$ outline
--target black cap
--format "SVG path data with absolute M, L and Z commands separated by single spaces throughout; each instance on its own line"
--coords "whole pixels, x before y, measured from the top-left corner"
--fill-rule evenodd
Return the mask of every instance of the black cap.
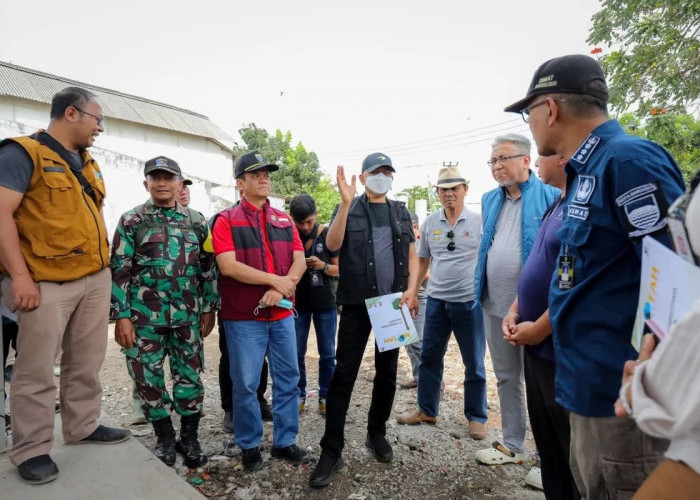
M 253 172 L 261 169 L 266 168 L 271 172 L 279 170 L 279 166 L 267 162 L 258 151 L 252 151 L 242 155 L 236 160 L 235 167 L 235 175 L 236 179 L 240 178 L 244 173 Z
M 386 155 L 382 153 L 377 152 L 369 155 L 365 158 L 362 164 L 362 173 L 367 172 L 372 172 L 378 168 L 384 166 L 390 168 L 392 172 L 396 172 L 393 166 L 390 158 Z
M 144 177 L 151 173 L 159 170 L 164 171 L 180 176 L 182 175 L 182 173 L 178 163 L 173 160 L 163 156 L 159 156 L 157 157 L 146 161 L 144 169 Z
M 193 181 L 189 179 L 183 179 L 183 185 L 188 186 L 193 184 Z
M 560 93 L 569 93 L 589 95 L 607 102 L 608 98 L 607 87 L 603 71 L 597 60 L 585 55 L 569 55 L 549 60 L 541 65 L 535 73 L 525 98 L 505 108 L 504 111 L 519 113 L 528 106 L 537 95 Z M 590 86 L 593 81 L 602 81 L 604 90 Z

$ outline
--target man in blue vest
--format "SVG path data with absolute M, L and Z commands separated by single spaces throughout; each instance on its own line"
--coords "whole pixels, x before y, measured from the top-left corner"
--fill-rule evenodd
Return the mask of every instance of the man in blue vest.
M 480 450 L 476 454 L 477 461 L 484 464 L 524 463 L 527 459 L 524 447 L 526 424 L 525 395 L 523 369 L 523 348 L 504 342 L 501 325 L 516 295 L 518 278 L 523 265 L 527 260 L 540 225 L 542 216 L 547 208 L 560 195 L 557 189 L 544 185 L 530 169 L 530 140 L 521 135 L 510 134 L 495 138 L 490 159 L 487 161 L 494 179 L 500 186 L 482 196 L 482 209 L 483 231 L 474 281 L 475 302 L 482 302 L 484 317 L 484 328 L 494 371 L 498 380 L 498 393 L 501 410 L 503 442 L 494 442 L 492 447 Z

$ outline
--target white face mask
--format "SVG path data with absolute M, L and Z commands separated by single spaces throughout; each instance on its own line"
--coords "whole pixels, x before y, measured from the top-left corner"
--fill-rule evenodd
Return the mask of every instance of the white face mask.
M 393 178 L 385 175 L 385 174 L 380 173 L 372 176 L 368 176 L 365 180 L 366 187 L 370 189 L 374 193 L 382 195 L 386 193 L 392 188 Z

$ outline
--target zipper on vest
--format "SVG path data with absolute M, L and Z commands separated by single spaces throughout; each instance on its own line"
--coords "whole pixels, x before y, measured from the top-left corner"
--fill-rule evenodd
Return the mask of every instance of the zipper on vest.
M 102 267 L 104 270 L 105 264 L 104 259 L 101 252 L 102 245 L 101 234 L 99 224 L 97 218 L 85 196 L 86 196 L 85 190 L 81 187 L 81 191 L 83 199 L 87 206 L 89 211 L 92 216 L 96 226 L 98 234 L 98 251 Z

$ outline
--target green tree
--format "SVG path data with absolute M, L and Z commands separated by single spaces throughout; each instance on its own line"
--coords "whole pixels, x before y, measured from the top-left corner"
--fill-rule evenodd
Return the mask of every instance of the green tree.
M 688 114 L 658 114 L 648 118 L 644 118 L 631 114 L 625 114 L 620 117 L 620 122 L 627 132 L 653 141 L 665 147 L 671 154 L 679 165 L 682 171 L 687 185 L 700 164 L 700 121 Z
M 598 46 L 591 53 L 604 53 L 601 60 L 610 83 L 610 100 L 612 108 L 621 112 L 637 106 L 637 114 L 647 117 L 652 110 L 666 109 L 670 112 L 684 112 L 697 106 L 700 90 L 700 0 L 602 0 L 602 10 L 593 16 L 588 42 L 594 45 L 603 44 L 613 49 L 608 55 Z
M 440 207 L 440 204 L 434 189 L 430 186 L 421 186 L 417 185 L 405 189 L 397 194 L 399 196 L 404 196 L 408 198 L 408 208 L 410 212 L 415 212 L 415 204 L 416 200 L 428 200 L 428 211 L 431 213 Z M 428 194 L 430 195 L 428 199 Z
M 280 170 L 271 175 L 273 182 L 273 192 L 289 199 L 300 192 L 311 192 L 316 189 L 322 176 L 317 155 L 313 152 L 307 151 L 301 142 L 293 146 L 291 132 L 276 131 L 274 135 L 270 135 L 265 129 L 257 127 L 253 122 L 244 126 L 238 131 L 245 145 L 236 149 L 233 153 L 237 156 L 251 150 L 258 150 L 266 160 L 280 166 Z
M 327 175 L 323 175 L 318 183 L 317 187 L 308 193 L 315 199 L 318 213 L 318 223 L 327 224 L 330 222 L 331 216 L 335 207 L 340 201 L 340 196 L 333 183 Z

